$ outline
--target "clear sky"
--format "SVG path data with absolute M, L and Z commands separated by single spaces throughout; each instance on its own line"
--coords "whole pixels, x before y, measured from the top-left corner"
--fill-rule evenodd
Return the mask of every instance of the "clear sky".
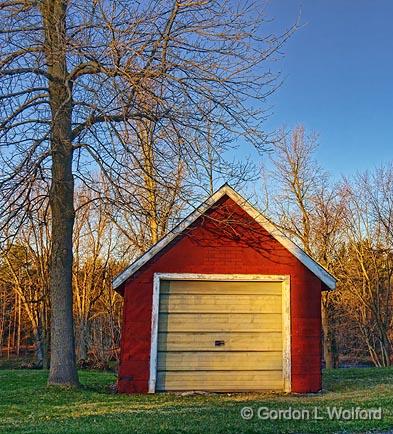
M 300 21 L 303 25 L 292 37 L 283 49 L 285 55 L 278 64 L 284 80 L 282 87 L 270 99 L 274 112 L 267 124 L 272 129 L 284 124 L 290 127 L 302 122 L 307 129 L 317 131 L 320 137 L 320 148 L 317 156 L 322 165 L 335 176 L 350 174 L 376 166 L 385 161 L 393 160 L 393 0 L 270 0 L 268 7 L 269 16 L 274 18 L 273 28 L 281 29 L 294 23 L 301 13 Z

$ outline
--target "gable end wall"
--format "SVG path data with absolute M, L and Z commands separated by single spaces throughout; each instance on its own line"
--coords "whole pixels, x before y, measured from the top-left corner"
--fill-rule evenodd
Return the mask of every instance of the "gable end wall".
M 155 272 L 166 273 L 240 274 L 291 275 L 291 358 L 292 392 L 315 392 L 321 389 L 321 318 L 320 314 L 321 290 L 321 281 L 296 258 L 282 246 L 231 199 L 224 197 L 207 215 L 200 217 L 190 229 L 175 240 L 147 263 L 124 284 L 124 301 L 118 388 L 121 393 L 147 393 L 149 376 L 150 343 L 153 277 Z

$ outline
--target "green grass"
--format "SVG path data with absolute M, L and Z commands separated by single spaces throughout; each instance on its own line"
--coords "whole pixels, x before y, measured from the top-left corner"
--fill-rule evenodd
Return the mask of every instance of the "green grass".
M 123 395 L 111 393 L 110 386 L 116 380 L 113 373 L 81 371 L 79 376 L 83 386 L 79 391 L 46 387 L 47 372 L 30 370 L 0 370 L 0 433 L 199 433 L 252 433 L 256 432 L 271 433 L 344 433 L 378 431 L 386 431 L 393 428 L 393 369 L 362 368 L 325 371 L 324 376 L 324 393 L 306 396 L 275 394 L 219 394 L 184 396 L 179 394 Z M 255 412 L 260 405 L 273 409 L 285 409 L 289 407 L 300 409 L 318 408 L 324 420 L 289 421 L 285 420 L 261 420 L 255 417 L 251 420 L 241 420 L 240 411 L 243 406 L 250 406 Z M 383 420 L 354 420 L 348 421 L 328 420 L 326 406 L 373 408 L 382 406 Z
M 8 357 L 4 356 L 0 357 L 0 370 L 3 369 L 20 369 L 24 367 L 27 368 L 32 365 L 34 361 L 34 357 L 30 354 L 26 355 L 21 355 L 17 356 L 12 354 Z

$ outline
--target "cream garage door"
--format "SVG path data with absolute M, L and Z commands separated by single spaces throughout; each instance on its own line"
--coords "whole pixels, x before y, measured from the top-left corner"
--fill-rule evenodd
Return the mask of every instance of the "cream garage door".
M 282 314 L 282 282 L 186 281 L 161 281 L 158 332 L 157 376 L 156 391 L 191 390 L 234 391 L 261 390 L 282 390 L 284 386 L 283 373 Z

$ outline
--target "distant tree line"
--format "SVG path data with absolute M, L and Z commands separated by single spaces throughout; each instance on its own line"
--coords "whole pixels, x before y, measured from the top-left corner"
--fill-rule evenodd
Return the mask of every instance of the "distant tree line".
M 306 134 L 304 127 L 300 126 L 290 132 L 282 131 L 268 162 L 263 169 L 264 198 L 263 207 L 272 220 L 287 234 L 303 247 L 305 251 L 338 278 L 337 291 L 322 293 L 322 306 L 323 350 L 326 366 L 333 367 L 346 363 L 367 362 L 379 366 L 389 366 L 392 362 L 393 340 L 393 164 L 389 163 L 376 169 L 334 181 L 315 159 L 318 142 L 316 134 Z

